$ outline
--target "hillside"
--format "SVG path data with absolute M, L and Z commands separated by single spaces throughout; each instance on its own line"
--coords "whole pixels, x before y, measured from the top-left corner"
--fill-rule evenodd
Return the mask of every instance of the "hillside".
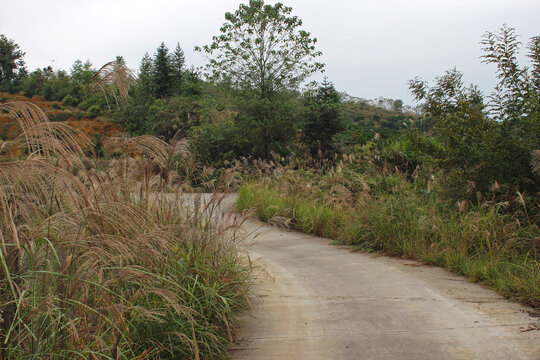
M 373 100 L 367 100 L 346 96 L 343 100 L 342 118 L 347 126 L 360 126 L 366 129 L 374 135 L 379 134 L 383 137 L 389 137 L 411 126 L 411 122 L 417 122 L 416 120 L 420 119 L 419 115 L 414 113 L 409 107 L 403 107 L 400 100 L 383 99 Z
M 123 126 L 119 124 L 102 120 L 98 118 L 92 118 L 86 117 L 84 113 L 79 111 L 75 108 L 63 107 L 60 102 L 48 101 L 38 96 L 28 97 L 21 94 L 12 94 L 4 92 L 0 92 L 0 103 L 16 101 L 25 101 L 33 103 L 43 110 L 50 120 L 54 122 L 64 122 L 78 129 L 84 131 L 91 139 L 97 136 L 104 137 L 109 137 L 123 131 Z M 5 141 L 13 139 L 19 135 L 19 129 L 10 117 L 5 113 L 0 113 L 0 139 Z

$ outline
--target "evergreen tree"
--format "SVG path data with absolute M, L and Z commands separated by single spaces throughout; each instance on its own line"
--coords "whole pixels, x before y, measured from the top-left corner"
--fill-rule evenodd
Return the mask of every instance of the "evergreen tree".
M 341 107 L 341 103 L 339 94 L 334 87 L 332 83 L 325 78 L 320 87 L 314 92 L 307 94 L 305 102 L 306 112 L 306 118 L 303 125 L 304 141 L 309 147 L 313 155 L 317 154 L 319 150 L 323 153 L 327 153 L 330 149 L 333 136 L 344 129 L 343 125 L 340 119 Z
M 152 96 L 154 92 L 153 85 L 154 82 L 153 77 L 153 64 L 150 56 L 147 51 L 143 57 L 140 64 L 138 82 L 138 88 L 137 86 L 138 96 L 146 98 Z
M 171 67 L 170 58 L 168 53 L 169 51 L 163 41 L 154 56 L 153 71 L 153 83 L 154 95 L 158 98 L 163 98 L 168 96 L 171 94 L 172 82 L 172 74 Z
M 92 64 L 88 59 L 84 63 L 80 60 L 76 60 L 72 66 L 70 71 L 71 79 L 78 84 L 87 85 L 90 81 L 95 72 Z
M 13 87 L 17 90 L 15 91 L 19 91 L 22 86 L 24 79 L 28 77 L 29 74 L 24 60 L 25 59 L 21 58 L 17 61 L 17 73 L 13 82 Z
M 184 52 L 181 47 L 179 43 L 177 43 L 175 50 L 170 57 L 171 73 L 171 77 L 172 91 L 174 94 L 179 95 L 182 93 L 182 86 L 184 82 L 184 75 L 185 57 Z

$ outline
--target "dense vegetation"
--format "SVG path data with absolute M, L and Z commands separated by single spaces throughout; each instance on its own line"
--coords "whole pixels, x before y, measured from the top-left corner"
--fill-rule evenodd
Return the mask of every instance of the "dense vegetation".
M 210 63 L 204 72 L 188 66 L 180 43 L 172 51 L 162 42 L 152 56 L 146 53 L 141 60 L 139 70 L 122 105 L 118 106 L 107 91 L 89 91 L 95 88 L 98 70 L 89 62 L 75 61 L 69 72 L 61 70 L 55 71 L 49 67 L 38 69 L 28 74 L 23 65 L 12 64 L 14 75 L 3 83 L 3 91 L 20 92 L 30 99 L 36 95 L 54 103 L 62 114 L 52 120 L 97 118 L 122 125 L 132 135 L 152 134 L 166 141 L 178 136 L 189 138 L 194 156 L 201 162 L 220 166 L 243 157 L 254 159 L 270 159 L 275 155 L 303 154 L 308 148 L 314 155 L 321 151 L 321 155 L 330 157 L 356 145 L 362 145 L 373 139 L 388 138 L 403 130 L 414 116 L 399 100 L 381 99 L 372 102 L 338 93 L 331 82 L 326 80 L 321 84 L 312 84 L 303 90 L 298 86 L 311 74 L 322 69 L 323 64 L 316 62 L 321 53 L 315 49 L 316 39 L 301 29 L 302 21 L 291 14 L 291 9 L 280 4 L 269 6 L 260 1 L 253 1 L 226 17 L 226 25 L 212 43 L 199 49 L 209 55 Z M 251 34 L 242 40 L 258 51 L 245 48 L 226 50 L 232 37 L 239 37 L 242 33 Z M 275 50 L 265 52 L 257 40 L 258 35 L 274 43 L 264 45 Z M 260 28 L 263 20 L 275 23 L 272 33 Z M 261 50 L 268 59 L 249 58 L 250 53 L 259 54 Z M 121 56 L 112 62 L 125 67 Z M 288 33 L 287 37 L 277 37 L 277 32 Z M 17 72 L 24 73 L 15 81 Z
M 225 356 L 225 349 L 232 339 L 235 311 L 242 306 L 250 277 L 250 269 L 244 264 L 235 244 L 240 240 L 239 221 L 228 218 L 224 220 L 216 213 L 221 197 L 203 198 L 183 195 L 184 180 L 174 169 L 175 162 L 189 155 L 180 142 L 169 144 L 151 136 L 108 138 L 105 143 L 106 154 L 116 154 L 114 160 L 95 160 L 84 155 L 91 141 L 82 133 L 62 123 L 51 123 L 40 109 L 28 103 L 12 102 L 0 106 L 12 116 L 21 129 L 21 137 L 9 146 L 17 149 L 22 156 L 0 164 L 0 205 L 2 209 L 0 220 L 2 285 L 0 295 L 1 299 L 2 321 L 0 334 L 2 359 L 41 358 L 60 359 L 89 358 L 112 359 L 158 358 L 165 359 L 190 358 L 212 359 Z
M 531 39 L 528 52 L 533 64 L 532 71 L 520 67 L 515 56 L 519 46 L 513 29 L 503 26 L 497 34 L 487 33 L 484 37 L 485 63 L 495 63 L 499 85 L 487 104 L 482 94 L 474 87 L 464 87 L 461 73 L 454 69 L 441 76 L 432 87 L 417 78 L 410 82 L 410 88 L 422 106 L 429 127 L 411 125 L 408 131 L 396 137 L 355 148 L 336 162 L 323 162 L 319 168 L 299 168 L 296 163 L 280 169 L 275 176 L 264 177 L 243 186 L 240 192 L 239 206 L 244 209 L 255 208 L 262 219 L 329 238 L 365 251 L 380 251 L 402 255 L 447 268 L 489 285 L 506 295 L 535 306 L 540 306 L 540 239 L 539 220 L 540 140 L 539 73 L 540 63 L 538 38 Z
M 353 157 L 337 166 L 322 172 L 311 170 L 292 170 L 288 167 L 282 168 L 276 177 L 266 177 L 241 187 L 238 205 L 241 209 L 255 209 L 262 220 L 281 226 L 332 239 L 341 244 L 352 245 L 354 249 L 364 251 L 381 251 L 395 255 L 401 255 L 449 269 L 497 289 L 504 295 L 534 306 L 540 306 L 540 269 L 538 248 L 539 230 L 536 224 L 526 222 L 529 209 L 522 203 L 512 216 L 503 214 L 494 206 L 480 206 L 460 211 L 440 194 L 442 184 L 439 180 L 434 181 L 422 174 L 412 182 L 403 173 L 381 170 L 358 171 L 358 159 Z M 360 161 L 377 161 L 375 151 Z
M 83 358 L 116 359 L 167 358 L 219 358 L 233 337 L 234 314 L 241 306 L 250 275 L 236 246 L 241 236 L 238 221 L 213 223 L 216 198 L 207 204 L 184 193 L 211 189 L 222 193 L 236 190 L 242 181 L 238 206 L 244 209 L 254 208 L 263 220 L 330 238 L 363 251 L 382 251 L 442 266 L 494 287 L 506 295 L 540 307 L 540 190 L 540 37 L 533 37 L 527 47 L 531 67 L 521 67 L 516 58 L 520 45 L 514 30 L 506 26 L 483 37 L 484 62 L 495 67 L 499 83 L 493 94 L 485 97 L 476 87 L 463 85 L 461 72 L 451 69 L 431 84 L 416 78 L 408 84 L 420 106 L 414 111 L 400 100 L 380 99 L 370 101 L 339 93 L 328 79 L 302 87 L 311 74 L 323 70 L 316 39 L 302 28 L 302 21 L 284 4 L 267 5 L 261 0 L 252 0 L 225 16 L 225 22 L 209 45 L 198 47 L 210 59 L 204 71 L 189 67 L 179 43 L 172 52 L 162 42 L 153 55 L 144 54 L 136 77 L 120 57 L 96 70 L 90 62 L 75 61 L 69 72 L 48 67 L 27 73 L 21 48 L 2 34 L 0 41 L 0 129 L 3 142 L 0 148 L 0 226 L 2 278 L 0 291 L 2 358 Z M 70 126 L 93 118 L 128 132 L 120 137 L 95 125 L 84 133 Z

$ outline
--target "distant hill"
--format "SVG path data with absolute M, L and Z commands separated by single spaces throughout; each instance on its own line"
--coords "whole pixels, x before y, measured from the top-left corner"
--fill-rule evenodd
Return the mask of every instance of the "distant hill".
M 421 119 L 421 115 L 409 106 L 404 106 L 402 100 L 397 100 L 381 98 L 373 100 L 369 100 L 352 97 L 346 94 L 342 94 L 342 102 L 343 106 L 342 113 L 342 119 L 347 128 L 356 130 L 360 128 L 368 133 L 373 138 L 387 138 L 395 136 L 401 131 L 407 129 L 414 123 L 415 126 L 423 126 Z M 425 127 L 422 131 L 428 131 Z

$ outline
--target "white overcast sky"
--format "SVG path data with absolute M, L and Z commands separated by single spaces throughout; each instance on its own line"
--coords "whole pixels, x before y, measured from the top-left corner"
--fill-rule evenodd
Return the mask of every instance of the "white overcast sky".
M 326 65 L 326 74 L 339 90 L 359 97 L 371 99 L 379 96 L 402 99 L 407 103 L 412 103 L 407 87 L 406 81 L 416 76 L 429 80 L 455 66 L 465 73 L 465 82 L 479 85 L 482 90 L 490 92 L 494 81 L 493 68 L 480 62 L 481 52 L 479 42 L 484 31 L 495 31 L 505 23 L 515 28 L 525 44 L 531 36 L 540 35 L 540 0 L 286 0 L 282 0 L 284 4 L 293 7 L 293 12 L 303 20 L 305 29 L 318 39 L 318 49 L 323 52 L 322 60 Z M 172 50 L 178 41 L 185 51 L 188 65 L 202 66 L 205 62 L 204 56 L 193 51 L 194 46 L 208 44 L 224 21 L 224 12 L 237 10 L 240 0 L 47 0 L 8 1 L 0 7 L 0 33 L 15 41 L 26 53 L 25 60 L 30 70 L 51 65 L 54 59 L 54 68 L 68 70 L 76 59 L 89 60 L 98 67 L 120 55 L 124 56 L 129 66 L 136 70 L 145 51 L 152 55 L 162 40 Z

